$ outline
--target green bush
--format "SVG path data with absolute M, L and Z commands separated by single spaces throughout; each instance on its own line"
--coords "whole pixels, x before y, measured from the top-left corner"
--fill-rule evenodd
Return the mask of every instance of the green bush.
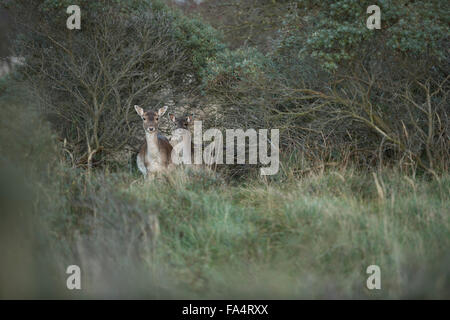
M 446 47 L 449 32 L 448 3 L 437 0 L 424 2 L 396 1 L 385 0 L 377 3 L 381 10 L 382 30 L 369 30 L 366 26 L 366 21 L 369 16 L 366 12 L 367 7 L 375 3 L 369 1 L 355 2 L 350 0 L 330 1 L 322 1 L 319 5 L 316 1 L 302 0 L 295 1 L 297 8 L 285 21 L 280 47 L 296 47 L 302 54 L 307 53 L 320 60 L 325 68 L 332 70 L 336 70 L 338 66 L 347 63 L 364 54 L 380 55 L 389 50 L 390 53 L 401 55 L 424 61 L 428 59 L 445 60 L 448 54 Z
M 203 78 L 205 86 L 211 89 L 223 90 L 238 83 L 240 79 L 247 77 L 251 79 L 256 78 L 263 72 L 265 65 L 270 61 L 260 52 L 254 48 L 239 48 L 235 50 L 231 50 L 227 49 L 220 52 L 212 58 L 209 59 L 207 67 Z

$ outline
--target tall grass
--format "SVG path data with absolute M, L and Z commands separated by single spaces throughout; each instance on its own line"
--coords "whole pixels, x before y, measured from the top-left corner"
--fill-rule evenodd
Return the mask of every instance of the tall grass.
M 212 171 L 180 169 L 147 182 L 137 173 L 120 170 L 95 170 L 90 173 L 67 167 L 62 158 L 61 149 L 48 128 L 23 100 L 6 94 L 4 89 L 0 102 L 3 112 L 0 146 L 1 154 L 0 204 L 2 215 L 0 247 L 5 258 L 0 261 L 0 297 L 127 298 L 438 298 L 450 298 L 450 257 L 448 250 L 450 243 L 449 209 L 450 197 L 450 177 L 447 173 L 436 178 L 405 176 L 394 168 L 382 168 L 375 172 L 362 172 L 348 166 L 311 170 L 298 159 L 284 162 L 282 171 L 278 177 L 266 181 L 256 177 L 235 183 Z M 73 264 L 80 265 L 82 272 L 82 291 L 66 290 L 66 267 Z M 366 287 L 366 268 L 373 263 L 381 267 L 382 290 L 369 291 Z

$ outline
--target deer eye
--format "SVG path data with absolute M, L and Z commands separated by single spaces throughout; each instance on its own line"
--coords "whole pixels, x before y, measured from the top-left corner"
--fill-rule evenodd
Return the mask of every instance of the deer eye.
M 156 117 L 155 120 L 158 121 L 158 119 L 160 118 Z

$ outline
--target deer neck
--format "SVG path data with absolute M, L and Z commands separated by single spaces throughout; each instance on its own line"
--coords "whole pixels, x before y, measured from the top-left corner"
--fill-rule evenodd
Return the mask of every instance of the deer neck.
M 156 130 L 155 132 L 151 133 L 146 132 L 146 136 L 147 150 L 148 155 L 152 154 L 152 155 L 158 152 L 158 134 Z

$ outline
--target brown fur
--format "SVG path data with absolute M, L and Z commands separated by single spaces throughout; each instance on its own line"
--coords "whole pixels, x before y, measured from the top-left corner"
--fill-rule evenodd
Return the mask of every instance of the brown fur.
M 167 139 L 168 138 L 161 136 L 163 137 L 158 137 L 158 150 L 161 154 L 162 160 L 162 162 L 166 168 L 167 167 L 172 163 L 171 160 L 170 156 L 173 148 L 172 146 Z M 147 142 L 144 142 L 139 152 L 139 156 L 141 156 L 144 160 L 144 165 L 148 168 L 150 164 L 147 158 L 145 155 L 147 152 Z
M 172 163 L 171 157 L 172 147 L 167 138 L 158 132 L 158 128 L 159 118 L 166 112 L 167 107 L 160 108 L 157 112 L 151 111 L 145 111 L 138 106 L 135 106 L 136 111 L 143 120 L 143 126 L 146 136 L 146 140 L 144 144 L 141 148 L 137 158 L 138 168 L 143 174 L 148 176 L 149 173 L 161 171 L 167 169 Z

